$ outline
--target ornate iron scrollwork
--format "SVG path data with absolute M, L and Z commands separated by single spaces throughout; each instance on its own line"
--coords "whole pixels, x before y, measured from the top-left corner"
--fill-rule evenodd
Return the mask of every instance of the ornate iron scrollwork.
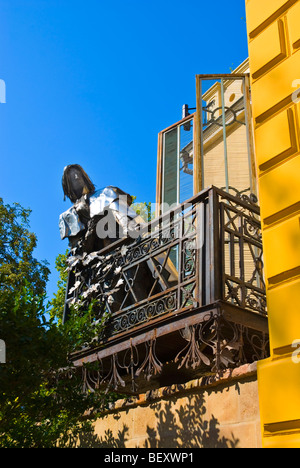
M 201 351 L 199 341 L 199 329 L 202 325 L 195 325 L 191 326 L 188 326 L 181 330 L 180 331 L 181 336 L 189 343 L 177 354 L 174 361 L 175 363 L 179 362 L 178 369 L 184 366 L 187 368 L 197 369 L 202 363 L 209 367 L 210 363 L 210 359 Z
M 150 380 L 152 376 L 161 373 L 163 365 L 158 358 L 156 354 L 156 333 L 154 330 L 153 338 L 145 343 L 146 349 L 146 356 L 143 362 L 140 366 L 136 371 L 135 374 L 137 377 L 143 372 L 145 376 L 146 380 Z
M 184 366 L 188 368 L 196 369 L 205 366 L 203 372 L 211 372 L 219 374 L 230 367 L 234 367 L 268 357 L 268 342 L 267 335 L 244 326 L 243 325 L 226 320 L 222 313 L 217 313 L 212 311 L 206 315 L 200 323 L 192 326 L 186 327 L 178 333 L 187 341 L 187 345 L 178 353 L 174 360 L 178 365 L 178 369 Z

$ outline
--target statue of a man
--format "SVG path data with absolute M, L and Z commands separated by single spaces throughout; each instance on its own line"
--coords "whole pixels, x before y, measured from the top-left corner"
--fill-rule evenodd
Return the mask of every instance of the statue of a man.
M 87 174 L 80 165 L 76 164 L 65 166 L 62 179 L 62 185 L 64 193 L 64 200 L 67 196 L 73 204 L 69 209 L 60 215 L 59 222 L 60 235 L 62 239 L 69 238 L 69 243 L 72 248 L 79 244 L 85 252 L 89 252 L 99 250 L 109 244 L 118 239 L 127 235 L 132 226 L 137 226 L 135 221 L 137 214 L 129 207 L 132 203 L 132 197 L 117 187 L 110 186 L 97 190 Z M 97 232 L 97 223 L 105 216 L 108 218 L 106 220 L 107 228 L 104 233 L 100 228 Z M 99 235 L 100 230 L 102 235 Z
M 77 286 L 82 294 L 81 286 L 89 284 L 89 292 L 94 287 L 97 292 L 100 279 L 94 278 L 89 269 L 78 271 L 72 271 L 78 259 L 91 258 L 91 262 L 98 258 L 97 253 L 120 238 L 127 237 L 137 239 L 142 235 L 140 229 L 144 222 L 130 206 L 132 202 L 132 197 L 117 187 L 110 186 L 97 190 L 88 176 L 80 165 L 74 164 L 65 167 L 62 179 L 62 185 L 65 197 L 68 197 L 73 204 L 69 209 L 60 215 L 59 224 L 61 239 L 68 238 L 71 249 L 69 268 L 69 277 L 67 289 L 63 321 L 67 320 L 69 312 L 69 301 L 74 299 L 68 293 Z M 114 271 L 111 278 L 108 272 L 105 280 L 110 286 L 108 292 L 113 302 L 108 306 L 112 312 L 118 311 L 126 298 L 128 304 L 137 302 L 146 299 L 153 288 L 153 283 L 155 279 L 159 268 L 159 277 L 165 277 L 164 286 L 168 280 L 171 286 L 176 283 L 177 274 L 171 261 L 165 261 L 165 255 L 164 251 L 160 256 L 156 255 L 155 259 L 145 259 L 145 262 L 140 262 L 137 268 L 127 269 L 125 274 L 128 281 L 131 281 L 130 296 L 123 286 L 118 287 L 118 283 L 114 284 L 118 279 L 118 275 Z M 157 291 L 161 291 L 160 283 L 155 286 Z M 92 286 L 89 282 L 92 277 Z M 158 262 L 158 267 L 154 266 Z

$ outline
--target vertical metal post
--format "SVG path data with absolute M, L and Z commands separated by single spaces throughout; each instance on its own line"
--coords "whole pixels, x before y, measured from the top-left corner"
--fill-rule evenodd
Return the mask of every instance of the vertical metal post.
M 204 214 L 205 206 L 205 200 L 201 198 L 201 200 L 195 204 L 196 220 L 195 218 L 196 228 L 196 253 L 197 259 L 196 263 L 197 273 L 196 279 L 197 283 L 196 288 L 196 297 L 198 301 L 198 305 L 201 306 L 203 305 L 203 282 L 204 280 L 203 275 L 205 270 L 204 265 L 205 256 L 204 252 L 205 246 L 205 212 Z
M 183 279 L 182 264 L 183 248 L 184 226 L 184 217 L 182 212 L 177 216 L 179 219 L 179 241 L 177 245 L 177 250 L 178 248 L 177 254 L 178 258 L 177 261 L 178 277 L 177 298 L 177 310 L 180 310 L 181 306 L 181 286 Z
M 217 193 L 215 188 L 213 186 L 209 192 L 209 256 L 210 266 L 209 270 L 210 278 L 210 301 L 211 303 L 221 298 L 221 283 L 220 256 L 220 248 L 219 225 L 219 202 Z
M 157 172 L 156 195 L 156 199 L 155 216 L 158 217 L 162 214 L 161 210 L 163 191 L 162 187 L 164 174 L 163 169 L 163 146 L 162 148 L 163 140 L 163 135 L 161 131 L 158 136 L 157 160 Z
M 249 130 L 249 122 L 247 108 L 246 96 L 246 92 L 245 79 L 243 79 L 243 95 L 245 114 L 246 134 L 247 145 L 248 159 L 249 180 L 250 189 L 250 193 L 253 193 L 252 171 L 251 159 L 250 148 L 250 144 L 249 137 L 250 139 Z
M 256 172 L 254 148 L 253 135 L 252 120 L 251 116 L 250 95 L 250 80 L 249 75 L 245 75 L 243 82 L 244 101 L 245 115 L 246 131 L 248 154 L 249 177 L 250 181 L 250 192 L 257 196 Z M 261 283 L 260 278 L 258 272 L 256 274 L 257 287 L 261 287 Z M 254 246 L 255 257 L 258 257 L 258 250 L 256 246 Z
M 196 110 L 194 124 L 194 183 L 194 195 L 200 192 L 204 187 L 204 163 L 203 140 L 203 128 L 202 105 L 202 82 L 200 76 L 196 75 Z
M 161 197 L 159 210 L 159 214 L 164 214 L 164 209 L 163 209 L 165 201 L 164 199 L 165 183 L 165 134 L 166 136 L 165 132 L 162 137 L 162 173 L 161 192 Z
M 239 224 L 238 228 L 240 236 L 238 237 L 239 241 L 239 277 L 242 282 L 241 291 L 241 301 L 242 307 L 246 308 L 246 302 L 247 290 L 245 286 L 245 280 L 246 282 L 245 273 L 245 269 L 244 248 L 244 222 L 243 215 L 239 215 Z
M 253 135 L 252 118 L 251 112 L 250 93 L 250 80 L 249 75 L 245 75 L 243 79 L 244 106 L 245 110 L 245 120 L 247 137 L 248 157 L 249 173 L 250 185 L 250 189 L 251 193 L 257 195 L 256 172 L 255 156 L 254 147 Z
M 199 107 L 200 115 L 199 114 L 200 119 L 199 123 L 200 125 L 200 153 L 201 173 L 201 190 L 204 189 L 204 145 L 203 124 L 203 119 L 202 98 L 202 81 L 200 78 L 199 84 L 200 104 L 200 109 Z
M 180 204 L 180 143 L 180 130 L 181 126 L 179 124 L 177 127 L 177 198 L 176 203 L 179 204 Z
M 229 192 L 229 185 L 228 164 L 228 156 L 227 145 L 226 124 L 225 108 L 224 93 L 224 81 L 222 77 L 221 80 L 221 90 L 222 110 L 222 116 L 223 136 L 224 153 L 225 171 L 225 179 L 226 191 Z
M 225 212 L 224 203 L 219 203 L 220 223 L 220 231 L 219 229 L 220 235 L 220 299 L 224 300 L 225 298 L 225 240 L 226 242 L 225 237 L 226 236 L 225 229 Z

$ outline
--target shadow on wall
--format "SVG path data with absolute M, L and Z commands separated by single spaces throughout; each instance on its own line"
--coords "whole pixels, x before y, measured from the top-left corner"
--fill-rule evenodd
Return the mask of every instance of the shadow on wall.
M 175 410 L 175 414 L 171 411 L 172 407 L 172 401 L 167 402 L 164 408 L 161 410 L 161 402 L 157 405 L 155 413 L 157 421 L 157 428 L 155 429 L 148 427 L 147 432 L 148 437 L 143 448 L 236 448 L 239 441 L 232 434 L 230 439 L 220 436 L 219 421 L 213 416 L 209 419 L 205 419 L 206 409 L 203 396 L 196 395 L 195 397 L 190 396 L 186 406 L 181 406 Z
M 155 417 L 155 427 L 147 426 L 147 433 L 145 439 L 141 445 L 136 445 L 136 448 L 237 448 L 240 441 L 231 434 L 231 438 L 221 437 L 220 433 L 219 422 L 213 415 L 209 418 L 206 417 L 206 409 L 203 396 L 195 395 L 190 395 L 187 399 L 187 404 L 174 410 L 174 403 L 172 398 L 164 403 L 158 401 L 149 406 L 153 408 L 153 413 Z M 124 448 L 130 439 L 129 434 L 129 428 L 124 424 L 122 430 L 115 436 L 110 429 L 107 430 L 104 437 L 100 437 L 96 434 L 82 434 L 80 437 L 80 442 L 79 446 L 85 448 Z
M 114 436 L 111 430 L 109 428 L 105 433 L 105 437 L 100 437 L 96 434 L 86 433 L 88 434 L 81 434 L 79 437 L 79 447 L 82 448 L 126 448 L 126 441 L 128 441 L 127 435 L 129 428 L 124 424 L 122 431 L 118 431 L 117 436 Z

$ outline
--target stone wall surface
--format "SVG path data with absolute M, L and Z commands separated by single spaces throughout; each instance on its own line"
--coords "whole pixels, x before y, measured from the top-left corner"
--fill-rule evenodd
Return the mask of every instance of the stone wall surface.
M 141 395 L 137 398 L 118 400 L 104 416 L 96 421 L 94 436 L 85 438 L 83 434 L 80 440 L 80 445 L 84 447 L 124 448 L 261 448 L 261 439 L 258 395 L 256 372 L 256 362 L 226 373 L 218 379 L 212 379 L 204 378 L 191 381 L 187 383 L 153 390 Z

